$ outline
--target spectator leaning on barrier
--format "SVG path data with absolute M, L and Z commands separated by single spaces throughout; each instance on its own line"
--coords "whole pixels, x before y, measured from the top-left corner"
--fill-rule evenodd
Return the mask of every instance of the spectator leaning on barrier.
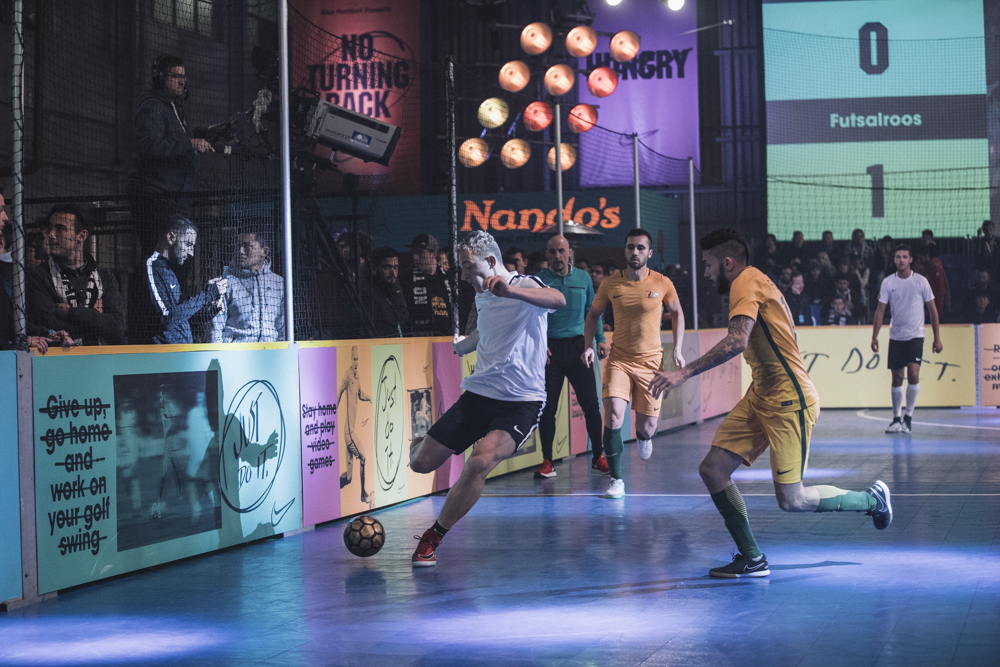
M 830 310 L 825 323 L 828 325 L 838 326 L 853 325 L 861 324 L 857 317 L 853 316 L 849 307 L 845 302 L 843 298 L 839 296 L 835 296 L 831 303 Z
M 372 256 L 372 263 L 375 269 L 372 284 L 372 300 L 376 331 L 379 336 L 401 336 L 409 318 L 407 306 L 398 277 L 399 271 L 399 261 L 397 252 L 392 248 L 387 246 L 374 249 Z
M 965 310 L 961 322 L 976 325 L 996 322 L 998 315 L 998 308 L 992 303 L 990 292 L 986 290 L 982 290 L 971 294 L 971 307 Z
M 412 252 L 413 270 L 399 279 L 409 313 L 411 333 L 423 335 L 449 335 L 453 334 L 451 294 L 451 285 L 449 279 L 439 268 L 437 263 L 438 243 L 435 237 L 429 234 L 418 234 L 410 246 Z
M 222 309 L 228 281 L 221 277 L 211 279 L 201 293 L 189 298 L 183 297 L 174 268 L 182 265 L 193 255 L 197 237 L 197 228 L 191 220 L 175 213 L 167 222 L 165 230 L 161 233 L 154 252 L 134 273 L 130 282 L 129 299 L 129 342 L 135 344 L 194 343 L 190 320 L 200 316 L 211 317 Z
M 216 343 L 271 342 L 285 339 L 284 283 L 282 278 L 271 271 L 271 246 L 270 234 L 260 231 L 241 233 L 238 237 L 238 245 L 235 260 L 236 266 L 224 269 L 223 277 L 226 282 L 226 292 L 221 302 L 222 308 L 212 319 L 211 342 Z
M 75 343 L 87 345 L 122 344 L 126 342 L 126 322 L 115 276 L 99 267 L 94 259 L 84 251 L 84 245 L 91 233 L 91 226 L 83 211 L 73 205 L 56 205 L 50 211 L 45 233 L 48 239 L 49 255 L 47 260 L 27 272 L 27 320 L 37 327 L 52 331 L 66 330 Z
M 977 231 L 977 238 L 975 242 L 973 254 L 974 266 L 978 269 L 985 269 L 990 271 L 991 275 L 995 274 L 1000 266 L 1000 253 L 994 233 L 994 223 L 990 220 L 985 220 Z
M 788 290 L 781 290 L 795 326 L 809 326 L 814 324 L 811 314 L 811 300 L 809 295 L 805 291 L 805 286 L 804 277 L 800 274 L 796 273 L 792 277 Z

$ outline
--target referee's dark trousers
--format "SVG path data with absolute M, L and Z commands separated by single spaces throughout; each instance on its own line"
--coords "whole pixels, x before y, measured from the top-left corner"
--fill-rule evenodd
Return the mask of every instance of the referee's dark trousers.
M 546 368 L 545 378 L 546 388 L 546 403 L 542 413 L 539 428 L 544 458 L 551 460 L 553 455 L 553 442 L 556 428 L 555 423 L 556 413 L 564 379 L 568 379 L 576 394 L 577 399 L 585 415 L 587 432 L 593 447 L 592 455 L 595 459 L 603 453 L 602 434 L 602 422 L 593 368 L 588 368 L 581 358 L 584 348 L 584 337 L 581 335 L 569 338 L 548 338 L 548 348 L 551 353 L 551 359 Z M 595 354 L 595 363 L 599 363 Z

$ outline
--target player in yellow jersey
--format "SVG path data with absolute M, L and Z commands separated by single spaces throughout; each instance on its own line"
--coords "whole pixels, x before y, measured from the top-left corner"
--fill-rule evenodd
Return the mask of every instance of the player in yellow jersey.
M 709 570 L 711 576 L 728 578 L 768 576 L 768 562 L 760 550 L 750 528 L 745 503 L 730 475 L 742 464 L 749 465 L 769 447 L 775 494 L 782 510 L 792 512 L 858 511 L 871 515 L 876 529 L 885 529 L 893 519 L 888 486 L 879 479 L 867 492 L 847 491 L 827 485 L 807 487 L 802 482 L 808 460 L 810 435 L 819 412 L 819 397 L 805 369 L 798 348 L 791 316 L 780 291 L 760 270 L 748 265 L 749 250 L 738 230 L 724 229 L 707 234 L 701 241 L 706 277 L 716 283 L 719 294 L 730 294 L 729 335 L 701 357 L 676 372 L 658 372 L 649 389 L 657 396 L 742 353 L 752 371 L 752 383 L 746 394 L 721 423 L 709 452 L 698 470 L 739 549 L 731 564 Z
M 674 285 L 668 278 L 648 268 L 647 264 L 653 253 L 651 235 L 643 229 L 634 229 L 627 233 L 625 251 L 627 268 L 618 274 L 607 277 L 602 281 L 586 319 L 584 328 L 585 350 L 581 357 L 589 367 L 594 358 L 592 346 L 601 315 L 610 302 L 614 313 L 615 327 L 611 348 L 602 383 L 604 415 L 603 443 L 611 478 L 605 497 L 615 499 L 624 497 L 624 485 L 621 470 L 621 453 L 624 448 L 621 429 L 630 401 L 635 412 L 638 453 L 643 460 L 649 459 L 652 452 L 652 439 L 656 432 L 661 400 L 650 393 L 649 387 L 655 372 L 662 369 L 663 352 L 659 335 L 664 305 L 671 314 L 674 339 L 673 361 L 679 368 L 685 364 L 681 352 L 684 334 L 684 317 Z

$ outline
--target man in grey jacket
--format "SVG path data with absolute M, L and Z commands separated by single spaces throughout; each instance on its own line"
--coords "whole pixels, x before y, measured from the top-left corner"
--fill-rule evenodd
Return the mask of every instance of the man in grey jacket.
M 211 339 L 213 343 L 244 342 L 271 342 L 285 340 L 284 280 L 270 270 L 271 241 L 268 233 L 258 230 L 239 234 L 234 267 L 226 268 L 223 275 L 228 285 L 221 311 L 213 318 Z

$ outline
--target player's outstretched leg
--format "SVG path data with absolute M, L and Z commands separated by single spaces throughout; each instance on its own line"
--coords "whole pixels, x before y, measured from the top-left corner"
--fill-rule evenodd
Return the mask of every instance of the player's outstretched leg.
M 878 479 L 866 492 L 848 491 L 826 485 L 820 485 L 813 487 L 802 487 L 807 490 L 815 489 L 818 496 L 818 502 L 814 512 L 837 512 L 846 511 L 863 512 L 872 517 L 874 526 L 878 530 L 884 530 L 892 522 L 892 507 L 889 487 L 882 481 Z
M 449 491 L 436 523 L 422 534 L 411 560 L 413 567 L 427 567 L 436 565 L 436 550 L 446 533 L 473 507 L 480 497 L 487 476 L 499 463 L 514 454 L 517 445 L 507 431 L 495 430 L 490 432 L 474 446 L 473 453 L 465 463 L 459 479 Z M 437 447 L 454 455 L 454 451 L 427 437 L 420 449 L 429 449 L 427 457 L 432 464 Z M 421 466 L 420 462 L 410 466 L 417 472 L 430 472 Z M 432 470 L 441 465 L 443 458 Z
M 902 411 L 903 405 L 904 389 L 902 385 L 905 370 L 901 368 L 892 370 L 891 400 L 893 415 L 892 421 L 885 431 L 890 434 L 895 433 L 899 433 L 903 431 Z
M 762 577 L 769 575 L 767 560 L 760 550 L 752 532 L 745 503 L 736 485 L 732 482 L 731 475 L 743 461 L 742 457 L 714 445 L 699 467 L 699 472 L 738 549 L 729 565 L 710 569 L 709 576 L 725 578 Z

